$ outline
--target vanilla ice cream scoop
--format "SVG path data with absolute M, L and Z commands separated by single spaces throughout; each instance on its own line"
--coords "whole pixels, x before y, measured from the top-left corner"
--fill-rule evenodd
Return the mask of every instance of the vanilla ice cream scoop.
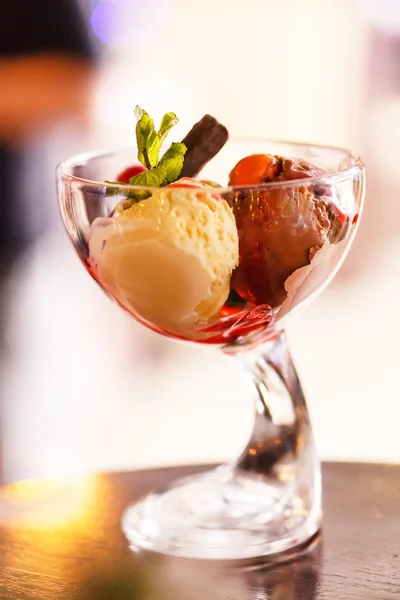
M 238 235 L 234 216 L 230 207 L 213 188 L 175 187 L 153 190 L 151 197 L 137 203 L 117 216 L 107 219 L 97 219 L 91 227 L 90 250 L 92 265 L 98 279 L 115 299 L 130 312 L 167 331 L 184 335 L 195 331 L 194 324 L 200 321 L 206 321 L 217 313 L 228 297 L 232 270 L 238 265 Z

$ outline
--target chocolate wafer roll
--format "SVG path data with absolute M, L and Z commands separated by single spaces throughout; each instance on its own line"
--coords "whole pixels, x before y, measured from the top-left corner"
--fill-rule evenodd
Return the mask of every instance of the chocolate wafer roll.
M 198 123 L 197 122 L 182 141 L 186 146 L 187 149 L 185 154 L 183 168 L 180 175 L 182 177 L 193 177 L 197 176 L 207 162 L 208 162 L 220 151 L 227 141 L 229 137 L 227 129 L 213 117 L 209 115 L 205 115 Z

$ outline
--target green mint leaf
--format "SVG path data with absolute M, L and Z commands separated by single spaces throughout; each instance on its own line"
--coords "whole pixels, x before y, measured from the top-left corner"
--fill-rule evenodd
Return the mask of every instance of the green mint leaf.
M 138 149 L 138 159 L 148 170 L 157 165 L 161 144 L 158 134 L 154 128 L 154 122 L 146 112 L 138 106 L 135 107 L 135 115 L 138 120 L 136 127 L 136 134 Z
M 146 112 L 137 105 L 134 112 L 137 119 L 136 132 L 138 151 L 138 160 L 148 169 L 152 169 L 158 165 L 160 149 L 163 143 L 170 130 L 178 121 L 174 112 L 166 113 L 162 119 L 158 133 L 154 127 L 154 122 Z
M 158 133 L 161 144 L 161 146 L 170 130 L 178 123 L 178 119 L 173 111 L 172 112 L 166 113 L 162 119 Z
M 165 153 L 162 157 L 159 162 L 159 167 L 164 167 L 166 171 L 165 181 L 164 186 L 175 181 L 178 179 L 183 167 L 184 157 L 186 150 L 185 144 L 181 143 L 172 143 L 169 149 Z
M 147 171 L 140 173 L 136 175 L 129 180 L 130 185 L 137 186 L 157 187 L 161 187 L 166 179 L 167 173 L 166 168 L 161 165 Z
M 106 196 L 121 195 L 122 193 L 120 189 L 118 188 L 111 187 L 107 187 L 106 190 Z M 105 180 L 105 184 L 117 185 L 122 187 L 128 184 L 113 181 Z
M 133 202 L 138 202 L 149 197 L 151 194 L 146 191 L 135 190 L 127 189 L 129 190 L 120 189 L 129 185 L 129 184 L 118 182 L 110 181 L 106 180 L 105 183 L 119 186 L 118 188 L 110 187 L 106 187 L 106 197 L 112 196 L 119 195 L 124 197 L 128 202 L 128 205 L 123 207 L 126 208 L 132 206 Z M 125 203 L 125 200 L 121 202 Z

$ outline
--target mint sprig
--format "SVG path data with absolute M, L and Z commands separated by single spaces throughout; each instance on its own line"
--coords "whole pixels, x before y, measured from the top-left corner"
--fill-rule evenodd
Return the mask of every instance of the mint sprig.
M 184 155 L 186 151 L 186 146 L 182 143 L 172 143 L 170 147 L 159 160 L 159 156 L 161 147 L 172 127 L 177 124 L 178 120 L 175 114 L 171 112 L 165 114 L 161 121 L 159 131 L 155 131 L 154 122 L 145 110 L 136 105 L 135 114 L 137 119 L 136 132 L 138 151 L 138 159 L 148 170 L 132 177 L 129 181 L 130 185 L 157 187 L 162 187 L 177 180 L 183 167 Z
M 166 184 L 165 183 L 167 176 L 167 171 L 165 167 L 161 165 L 158 166 L 138 174 L 133 177 L 129 179 L 130 185 L 140 186 L 159 187 Z
M 169 149 L 163 155 L 158 164 L 158 169 L 165 169 L 165 179 L 163 185 L 166 185 L 172 183 L 178 179 L 183 167 L 184 157 L 186 150 L 185 144 L 180 142 L 176 143 L 172 143 Z

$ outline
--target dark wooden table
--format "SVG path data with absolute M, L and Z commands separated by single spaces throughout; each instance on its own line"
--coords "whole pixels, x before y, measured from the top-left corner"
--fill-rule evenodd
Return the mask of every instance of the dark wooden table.
M 324 464 L 325 519 L 322 543 L 319 539 L 296 561 L 264 570 L 241 570 L 212 563 L 180 560 L 162 557 L 140 558 L 129 550 L 120 528 L 121 513 L 127 504 L 149 490 L 177 477 L 200 469 L 185 468 L 99 475 L 69 482 L 26 481 L 3 488 L 0 498 L 0 600 L 130 600 L 143 598 L 181 600 L 243 600 L 308 600 L 312 598 L 336 600 L 400 600 L 400 466 L 349 464 Z

